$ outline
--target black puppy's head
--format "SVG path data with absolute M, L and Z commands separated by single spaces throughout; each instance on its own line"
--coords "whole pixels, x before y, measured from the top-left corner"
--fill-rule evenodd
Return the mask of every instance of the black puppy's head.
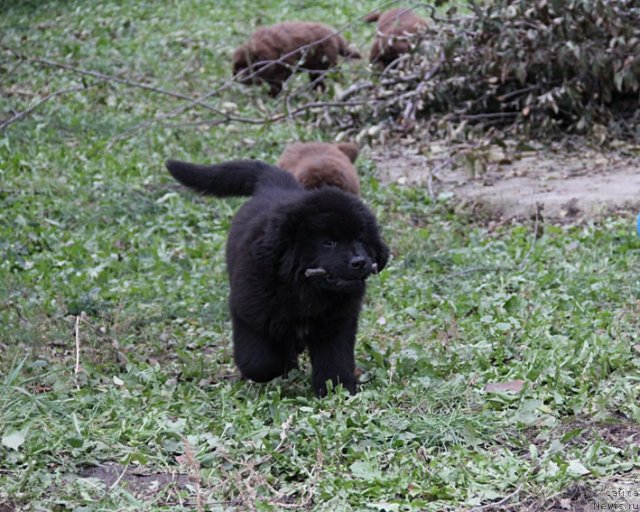
M 269 248 L 270 253 L 276 256 L 281 275 L 293 282 L 303 282 L 312 287 L 342 293 L 351 293 L 364 291 L 364 281 L 373 273 L 381 271 L 388 261 L 389 249 L 381 239 L 374 215 L 358 198 L 331 187 L 327 187 L 306 193 L 299 200 L 284 209 L 279 220 L 265 234 L 262 248 Z

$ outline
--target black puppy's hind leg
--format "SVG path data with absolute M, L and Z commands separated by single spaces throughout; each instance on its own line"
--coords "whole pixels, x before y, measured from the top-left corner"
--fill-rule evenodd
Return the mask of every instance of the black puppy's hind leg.
M 256 382 L 267 382 L 279 376 L 286 376 L 290 370 L 298 367 L 295 350 L 277 346 L 264 337 L 252 330 L 241 321 L 233 318 L 234 359 L 243 377 L 247 378 Z

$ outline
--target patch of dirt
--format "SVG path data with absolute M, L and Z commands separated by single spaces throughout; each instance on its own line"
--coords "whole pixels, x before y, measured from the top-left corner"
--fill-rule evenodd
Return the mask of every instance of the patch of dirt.
M 546 218 L 563 220 L 578 220 L 620 210 L 637 212 L 640 208 L 640 146 L 630 146 L 606 152 L 586 147 L 563 148 L 559 146 L 546 148 L 510 141 L 503 141 L 499 144 L 459 145 L 439 143 L 426 143 L 410 140 L 374 149 L 371 156 L 376 163 L 380 181 L 428 187 L 432 197 L 444 193 L 452 193 L 462 201 L 477 204 L 503 218 L 529 218 L 537 212 L 537 204 L 543 205 L 542 215 Z
M 640 446 L 640 426 L 636 424 L 608 424 L 598 423 L 592 427 L 606 444 L 622 449 L 626 449 L 630 446 Z
M 521 512 L 537 511 L 540 512 L 594 512 L 598 509 L 593 506 L 598 498 L 597 493 L 590 486 L 583 484 L 578 484 L 570 487 L 561 493 L 551 497 L 539 498 L 532 497 L 524 499 L 520 502 L 503 508 L 497 508 L 494 510 L 507 510 Z
M 563 439 L 567 445 L 585 445 L 600 440 L 609 446 L 624 450 L 632 446 L 640 446 L 640 425 L 626 421 L 613 418 L 608 421 L 594 421 L 588 418 L 577 417 L 570 421 L 564 422 L 551 432 L 545 432 L 541 433 L 533 428 L 528 436 L 529 441 L 543 450 L 550 439 Z
M 581 483 L 576 484 L 555 495 L 542 497 L 532 496 L 521 496 L 519 500 L 513 499 L 503 506 L 491 510 L 505 510 L 522 512 L 534 510 L 548 512 L 575 511 L 580 512 L 595 512 L 599 510 L 640 510 L 640 470 L 633 470 L 629 472 L 596 478 L 591 474 L 585 476 Z M 610 422 L 604 421 L 595 422 L 586 418 L 576 418 L 558 426 L 553 432 L 540 433 L 534 429 L 528 435 L 529 441 L 537 446 L 541 452 L 544 452 L 551 439 L 561 439 L 565 436 L 571 435 L 563 444 L 586 446 L 600 439 L 606 445 L 625 450 L 632 446 L 640 446 L 640 430 L 637 424 L 612 418 Z
M 527 512 L 535 510 L 541 512 L 596 512 L 600 510 L 640 510 L 640 472 L 636 471 L 627 474 L 595 479 L 590 479 L 582 483 L 576 484 L 555 495 L 546 497 L 539 497 L 531 496 L 522 498 L 519 502 L 514 502 L 490 509 L 517 512 Z
M 143 467 L 128 467 L 115 463 L 107 463 L 102 465 L 88 467 L 81 471 L 78 476 L 82 478 L 90 478 L 100 480 L 107 488 L 111 488 L 116 482 L 124 483 L 128 488 L 136 497 L 141 498 L 153 496 L 169 487 L 181 489 L 185 487 L 189 482 L 189 475 L 171 472 L 151 472 Z

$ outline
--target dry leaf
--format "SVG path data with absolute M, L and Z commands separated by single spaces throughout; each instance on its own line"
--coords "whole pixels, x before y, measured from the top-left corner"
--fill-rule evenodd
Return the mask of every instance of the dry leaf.
M 560 508 L 567 510 L 571 510 L 572 506 L 571 504 L 571 500 L 567 498 L 562 498 L 564 499 L 560 499 L 559 502 Z
M 181 454 L 183 455 L 177 455 L 175 458 L 176 462 L 180 465 L 189 466 L 190 462 L 189 457 L 185 454 Z
M 484 391 L 489 392 L 513 392 L 517 393 L 521 391 L 524 385 L 525 381 L 523 380 L 515 380 L 510 382 L 500 383 L 490 383 L 484 386 Z

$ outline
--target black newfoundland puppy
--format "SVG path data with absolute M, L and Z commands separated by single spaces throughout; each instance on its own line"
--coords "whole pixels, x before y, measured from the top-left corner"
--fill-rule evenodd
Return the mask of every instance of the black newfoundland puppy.
M 235 215 L 228 239 L 226 254 L 230 283 L 230 307 L 232 318 L 235 362 L 245 378 L 260 382 L 268 381 L 298 367 L 298 355 L 308 346 L 313 369 L 313 389 L 320 397 L 327 393 L 327 381 L 344 386 L 351 394 L 356 392 L 354 349 L 359 313 L 365 292 L 365 281 L 369 275 L 384 269 L 390 251 L 381 239 L 374 215 L 357 197 L 332 187 L 306 191 L 290 173 L 259 161 L 239 160 L 208 166 L 172 161 L 166 164 L 173 177 L 183 184 L 199 192 L 220 197 L 237 196 L 253 196 Z

